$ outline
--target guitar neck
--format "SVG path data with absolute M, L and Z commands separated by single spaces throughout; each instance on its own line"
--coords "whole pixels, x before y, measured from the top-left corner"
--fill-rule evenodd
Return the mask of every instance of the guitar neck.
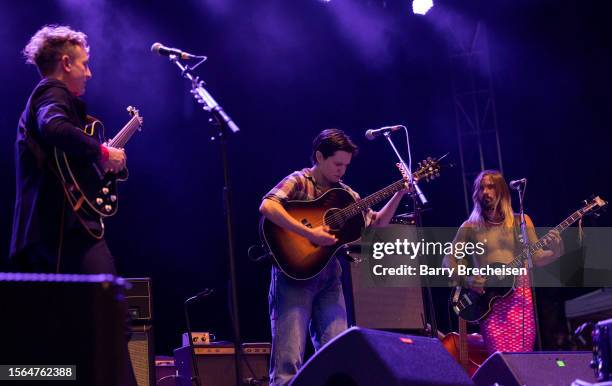
M 527 257 L 527 253 L 532 254 L 541 249 L 545 246 L 545 235 L 535 243 L 529 246 L 528 249 L 524 251 L 519 255 L 510 263 L 507 266 L 511 268 L 518 268 L 523 266 L 523 262 Z M 551 230 L 555 230 L 561 233 L 570 226 L 581 218 L 582 218 L 584 214 L 590 210 L 590 207 L 585 207 L 578 210 L 570 215 L 566 219 Z
M 467 322 L 463 318 L 459 317 L 458 318 L 459 342 L 459 361 L 461 365 L 465 367 L 468 363 L 468 359 L 467 334 Z
M 401 190 L 405 188 L 405 181 L 402 179 L 364 198 L 359 200 L 343 209 L 341 213 L 342 218 L 349 219 L 365 211 L 374 205 L 380 202 Z
M 140 121 L 136 115 L 131 118 L 115 137 L 111 139 L 108 143 L 109 146 L 117 148 L 123 148 L 125 145 L 140 126 Z

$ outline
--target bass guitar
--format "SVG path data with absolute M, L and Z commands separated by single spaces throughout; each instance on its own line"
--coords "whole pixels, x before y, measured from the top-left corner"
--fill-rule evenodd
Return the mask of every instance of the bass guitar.
M 314 244 L 308 239 L 275 224 L 263 216 L 260 222 L 260 235 L 265 248 L 269 251 L 276 266 L 288 276 L 297 280 L 305 280 L 313 277 L 322 271 L 338 250 L 347 244 L 358 240 L 365 225 L 365 219 L 364 212 L 374 205 L 406 187 L 407 175 L 400 167 L 404 178 L 365 198 L 357 200 L 345 189 L 335 188 L 329 190 L 315 200 L 299 201 L 300 200 L 288 201 L 284 206 L 285 210 L 295 219 L 311 229 L 321 225 L 326 225 L 330 228 L 330 232 L 338 239 L 337 243 L 331 246 L 319 246 Z M 439 175 L 440 166 L 437 159 L 428 158 L 420 163 L 417 171 L 412 174 L 413 179 L 429 181 Z
M 62 184 L 68 201 L 75 213 L 81 218 L 96 220 L 113 215 L 117 212 L 118 204 L 117 182 L 127 180 L 128 176 L 127 168 L 118 173 L 105 172 L 100 162 L 86 163 L 65 153 L 60 149 L 54 148 L 54 166 Z M 89 122 L 84 129 L 85 134 L 95 138 L 101 143 L 113 148 L 123 148 L 128 141 L 136 131 L 141 129 L 143 119 L 139 114 L 138 110 L 130 106 L 127 110 L 131 118 L 119 132 L 111 139 L 106 142 L 104 134 L 104 125 L 98 120 L 91 118 Z M 102 234 L 91 234 L 102 238 Z
M 458 286 L 451 292 L 451 306 L 457 315 L 469 322 L 477 322 L 485 318 L 490 312 L 493 305 L 497 299 L 508 296 L 514 289 L 516 277 L 513 275 L 491 275 L 487 276 L 483 276 L 485 280 L 484 293 L 480 294 L 462 286 Z M 587 214 L 600 209 L 608 203 L 598 196 L 588 202 L 580 209 L 573 213 L 551 231 L 555 230 L 560 233 Z M 532 254 L 545 247 L 548 233 L 516 257 L 509 263 L 504 265 L 508 268 L 522 268 L 528 253 Z M 503 268 L 503 263 L 492 263 L 488 265 L 492 268 Z

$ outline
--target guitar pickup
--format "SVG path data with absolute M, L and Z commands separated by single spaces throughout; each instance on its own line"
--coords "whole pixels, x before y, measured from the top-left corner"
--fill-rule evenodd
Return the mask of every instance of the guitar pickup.
M 468 305 L 472 305 L 472 301 L 471 300 L 467 294 L 465 294 L 464 293 L 463 298 L 468 304 Z

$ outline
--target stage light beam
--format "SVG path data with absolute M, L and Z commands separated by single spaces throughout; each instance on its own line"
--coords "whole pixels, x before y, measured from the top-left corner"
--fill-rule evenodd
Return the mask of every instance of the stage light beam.
M 414 15 L 415 14 L 425 15 L 433 6 L 433 0 L 413 0 L 412 7 Z

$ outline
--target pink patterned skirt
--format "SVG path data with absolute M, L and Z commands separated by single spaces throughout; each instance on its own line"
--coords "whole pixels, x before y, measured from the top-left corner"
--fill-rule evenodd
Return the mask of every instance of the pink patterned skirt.
M 536 335 L 533 305 L 533 299 L 528 276 L 519 276 L 513 292 L 505 298 L 497 299 L 492 308 L 492 311 L 486 319 L 480 322 L 480 328 L 483 339 L 489 354 L 499 351 L 506 352 L 526 352 L 533 351 Z

